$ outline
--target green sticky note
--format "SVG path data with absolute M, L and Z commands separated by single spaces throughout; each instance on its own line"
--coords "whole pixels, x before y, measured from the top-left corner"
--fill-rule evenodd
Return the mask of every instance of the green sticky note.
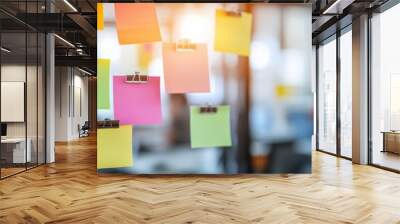
M 200 107 L 191 107 L 190 112 L 190 120 L 191 142 L 191 148 L 208 147 L 226 147 L 232 145 L 230 123 L 230 110 L 229 106 L 217 106 L 217 112 L 200 113 Z
M 100 109 L 110 109 L 110 60 L 108 59 L 97 59 L 97 108 Z

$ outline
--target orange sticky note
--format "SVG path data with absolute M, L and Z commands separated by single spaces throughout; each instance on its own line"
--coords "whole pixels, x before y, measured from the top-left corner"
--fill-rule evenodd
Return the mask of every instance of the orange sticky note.
M 163 60 L 165 85 L 167 93 L 181 93 L 204 92 L 209 92 L 210 90 L 209 73 L 207 44 L 195 44 L 195 49 L 181 51 L 176 49 L 176 43 L 163 43 Z
M 215 40 L 214 46 L 216 51 L 228 53 L 234 53 L 243 56 L 248 56 L 250 51 L 251 32 L 252 14 L 244 12 L 234 13 L 222 10 L 218 9 L 220 10 L 216 10 Z
M 103 30 L 104 28 L 104 13 L 103 4 L 101 3 L 97 3 L 97 29 L 99 30 Z
M 122 44 L 133 44 L 150 42 L 161 41 L 161 37 L 156 12 L 155 5 L 151 3 L 114 3 L 115 12 L 116 26 L 118 35 L 119 43 Z

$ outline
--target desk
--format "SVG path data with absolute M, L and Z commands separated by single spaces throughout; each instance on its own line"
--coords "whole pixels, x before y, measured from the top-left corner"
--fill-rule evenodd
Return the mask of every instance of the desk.
M 383 133 L 383 148 L 382 152 L 390 152 L 398 154 L 400 154 L 400 132 L 385 131 L 380 133 Z
M 7 162 L 12 163 L 20 163 L 31 162 L 31 140 L 29 137 L 27 140 L 28 144 L 27 145 L 26 155 L 25 152 L 25 138 L 7 138 L 5 139 L 1 139 L 2 151 L 2 157 L 6 159 Z M 3 155 L 3 151 L 5 155 L 4 157 Z M 24 160 L 27 158 L 27 161 Z M 9 147 L 12 146 L 12 148 Z

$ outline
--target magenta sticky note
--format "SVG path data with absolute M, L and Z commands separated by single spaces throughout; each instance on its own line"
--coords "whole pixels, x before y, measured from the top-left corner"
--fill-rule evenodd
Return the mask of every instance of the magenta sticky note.
M 114 119 L 119 120 L 120 124 L 145 125 L 153 125 L 160 124 L 162 121 L 160 93 L 160 78 L 150 76 L 148 81 L 145 83 L 126 83 L 126 76 L 113 76 L 113 81 L 114 114 Z

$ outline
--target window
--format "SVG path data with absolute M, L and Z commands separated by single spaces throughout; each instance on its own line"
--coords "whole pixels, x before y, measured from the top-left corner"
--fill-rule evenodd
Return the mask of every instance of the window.
M 400 92 L 400 65 L 399 61 L 400 43 L 400 33 L 397 28 L 400 20 L 400 5 L 397 5 L 381 13 L 374 15 L 371 20 L 372 26 L 372 62 L 371 85 L 371 109 L 370 113 L 371 127 L 372 152 L 370 156 L 373 164 L 396 170 L 400 170 L 400 108 L 399 100 Z
M 340 40 L 340 123 L 340 150 L 341 156 L 352 158 L 352 34 L 351 30 L 341 35 Z
M 332 153 L 336 153 L 336 41 L 335 39 L 327 43 L 319 46 L 318 51 L 318 98 L 318 149 L 324 151 Z

